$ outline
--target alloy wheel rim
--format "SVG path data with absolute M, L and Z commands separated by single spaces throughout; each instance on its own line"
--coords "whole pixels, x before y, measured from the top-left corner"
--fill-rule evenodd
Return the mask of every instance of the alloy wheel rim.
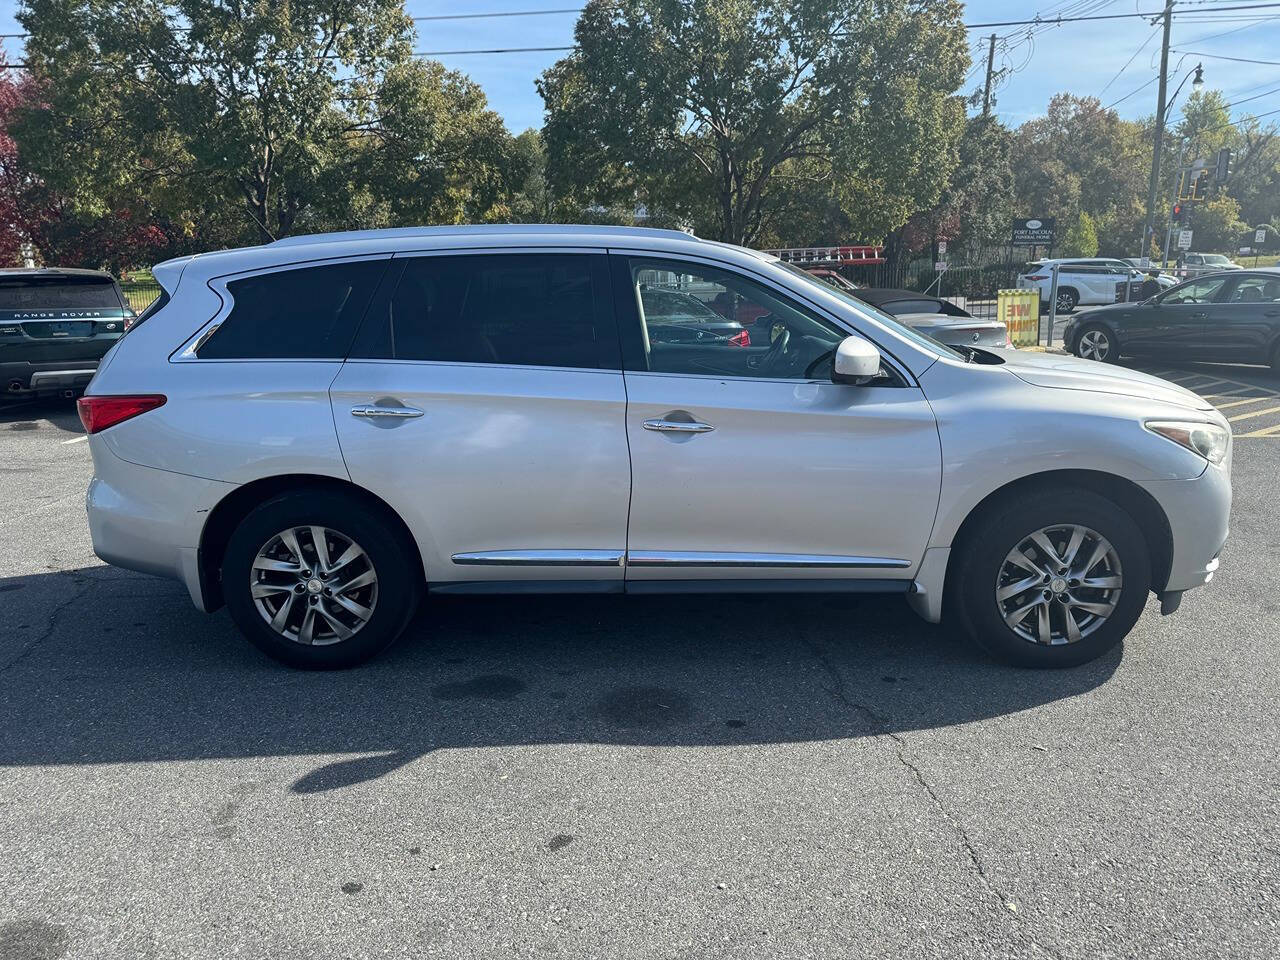
M 1070 295 L 1066 294 L 1059 294 L 1057 301 L 1057 309 L 1061 312 L 1070 312 L 1074 306 L 1074 302 Z
M 320 525 L 295 526 L 272 536 L 258 552 L 250 569 L 250 592 L 255 606 L 272 631 L 298 644 L 313 646 L 329 645 L 350 639 L 370 620 L 378 599 L 378 578 L 371 559 L 355 540 L 340 532 Z
M 1080 342 L 1080 354 L 1083 358 L 1099 360 L 1105 360 L 1110 352 L 1109 338 L 1100 330 L 1091 330 L 1082 335 Z
M 1006 556 L 995 581 L 995 601 L 999 614 L 1009 628 L 1022 639 L 1038 645 L 1063 645 L 1076 643 L 1098 630 L 1115 610 L 1123 587 L 1123 574 L 1118 553 L 1106 538 L 1088 527 L 1076 524 L 1057 524 L 1041 528 L 1021 540 Z

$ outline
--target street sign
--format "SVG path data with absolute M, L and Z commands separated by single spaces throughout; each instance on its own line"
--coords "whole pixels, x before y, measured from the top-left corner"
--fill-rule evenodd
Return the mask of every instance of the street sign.
M 1262 246 L 1266 243 L 1266 228 L 1260 228 L 1255 231 L 1254 240 L 1255 245 Z
M 1192 245 L 1193 231 L 1188 229 L 1179 231 L 1177 245 L 1178 249 L 1185 250 L 1189 250 Z
M 938 249 L 938 257 L 944 257 L 947 251 L 947 241 L 943 240 L 940 240 L 937 245 Z
M 1015 219 L 1012 224 L 1011 239 L 1011 244 L 1015 246 L 1054 246 L 1056 218 L 1032 218 L 1030 219 Z
M 948 264 L 944 261 L 937 261 L 934 265 L 935 270 L 938 272 L 944 272 L 948 269 Z

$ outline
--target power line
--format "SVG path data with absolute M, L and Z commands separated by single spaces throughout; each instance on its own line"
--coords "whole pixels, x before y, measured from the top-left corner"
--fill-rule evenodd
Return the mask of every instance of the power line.
M 1162 12 L 1147 13 L 1074 16 L 1064 16 L 1026 20 L 964 24 L 966 30 L 1013 25 L 1028 25 L 1046 28 L 1075 22 L 1138 18 L 1149 19 L 1154 16 L 1162 16 Z M 413 56 L 501 55 L 516 53 L 541 52 L 563 52 L 575 49 L 572 45 L 557 46 L 521 47 L 427 51 L 416 51 Z M 554 12 L 573 12 L 570 7 L 555 11 L 514 11 L 502 13 L 482 14 L 439 15 L 433 18 L 413 18 L 418 19 L 456 19 L 503 16 L 537 15 Z M 1280 2 L 1224 7 L 1216 7 L 1215 10 L 1248 10 L 1280 7 Z M 201 61 L 157 61 L 156 65 L 174 66 L 195 65 Z M 29 69 L 26 61 L 1 65 L 0 69 Z M 1246 60 L 1239 61 L 1269 65 L 1280 65 L 1280 61 Z M 0 38 L 24 38 L 30 35 L 0 35 Z M 338 59 L 337 54 L 314 59 Z M 1193 54 L 1214 58 L 1215 54 Z M 1219 59 L 1233 59 L 1237 58 L 1215 57 Z
M 1157 26 L 1148 36 L 1112 79 L 1108 81 L 1099 94 L 1104 93 L 1114 82 L 1120 78 L 1136 58 L 1142 51 L 1161 30 Z
M 1171 50 L 1171 52 L 1178 52 L 1190 56 L 1196 56 L 1229 61 L 1255 64 L 1280 66 L 1280 61 L 1272 60 L 1266 60 L 1232 57 L 1206 53 L 1196 51 L 1178 50 Z
M 1151 11 L 1125 14 L 1038 17 L 1031 19 L 964 24 L 965 29 L 982 29 L 1001 26 L 1030 26 L 1049 27 L 1076 22 L 1135 18 L 1148 19 L 1161 16 L 1163 11 Z M 583 8 L 554 8 L 556 9 L 489 12 L 462 14 L 446 14 L 411 17 L 414 22 L 443 21 L 551 15 L 561 14 L 580 13 Z M 1280 2 L 1224 6 L 1214 6 L 1213 12 L 1262 9 L 1280 7 Z M 29 33 L 17 34 L 0 34 L 0 39 L 26 39 L 30 37 Z

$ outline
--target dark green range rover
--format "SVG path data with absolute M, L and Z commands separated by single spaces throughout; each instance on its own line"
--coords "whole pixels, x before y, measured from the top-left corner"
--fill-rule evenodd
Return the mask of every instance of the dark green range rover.
M 105 272 L 75 269 L 0 269 L 0 390 L 3 396 L 57 395 L 70 396 L 82 391 L 94 374 L 101 356 L 122 336 L 135 317 L 114 277 Z

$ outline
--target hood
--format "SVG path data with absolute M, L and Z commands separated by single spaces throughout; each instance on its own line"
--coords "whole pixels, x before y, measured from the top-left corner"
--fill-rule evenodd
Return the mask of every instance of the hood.
M 1151 375 L 1123 367 L 1068 356 L 1021 351 L 1007 351 L 1003 368 L 1028 383 L 1039 387 L 1076 390 L 1140 398 L 1201 411 L 1213 411 L 1212 405 L 1191 391 Z
M 1077 313 L 1073 314 L 1067 321 L 1068 325 L 1078 323 L 1083 319 L 1098 313 L 1108 313 L 1113 314 L 1136 309 L 1143 301 L 1120 302 L 1098 305 L 1090 305 L 1086 307 L 1080 307 Z

